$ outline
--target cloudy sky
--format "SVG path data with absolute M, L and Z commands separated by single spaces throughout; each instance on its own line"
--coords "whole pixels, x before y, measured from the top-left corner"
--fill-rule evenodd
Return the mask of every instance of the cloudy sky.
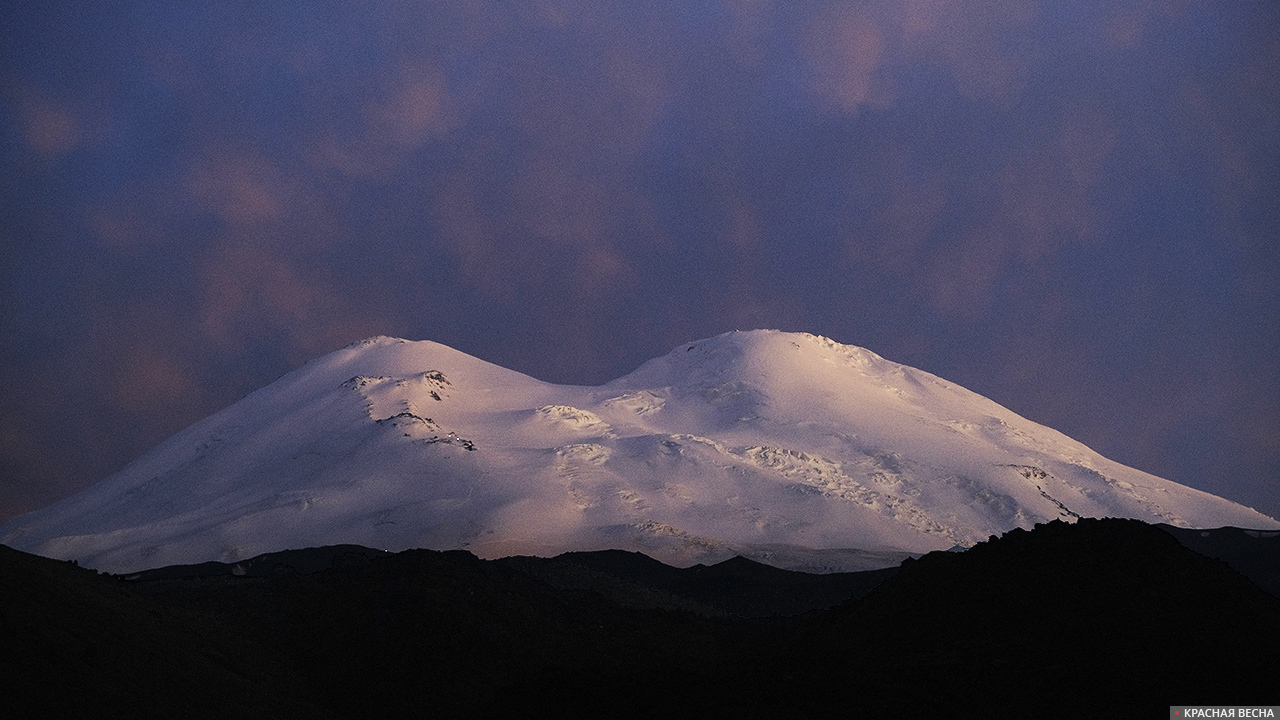
M 0 46 L 0 521 L 90 486 L 171 434 L 316 356 L 375 333 L 437 341 L 550 382 L 600 384 L 681 343 L 735 329 L 772 328 L 819 333 L 940 375 L 1080 440 L 1112 459 L 1280 515 L 1280 6 L 1274 2 L 959 0 L 399 0 L 355 2 L 15 0 L 4 4 Z

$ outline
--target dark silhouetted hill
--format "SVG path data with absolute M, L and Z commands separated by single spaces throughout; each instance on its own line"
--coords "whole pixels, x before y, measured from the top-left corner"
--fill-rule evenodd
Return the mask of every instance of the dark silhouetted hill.
M 673 569 L 637 553 L 611 552 L 482 561 L 465 552 L 409 551 L 392 555 L 355 547 L 314 549 L 199 571 L 164 569 L 128 581 L 5 549 L 1 554 L 6 676 L 19 681 L 11 702 L 94 715 L 268 717 L 736 717 L 1158 717 L 1172 703 L 1274 703 L 1280 668 L 1280 599 L 1266 594 L 1225 564 L 1190 551 L 1162 529 L 1131 520 L 1082 520 L 1009 533 L 961 553 L 932 553 L 878 577 L 804 576 L 737 559 L 709 567 Z
M 1083 519 L 1072 525 L 1058 520 L 1029 531 L 1015 530 L 960 554 L 934 553 L 904 563 L 900 572 L 861 600 L 832 610 L 822 621 L 805 629 L 804 657 L 825 667 L 824 677 L 877 677 L 878 698 L 869 710 L 921 715 L 953 708 L 984 708 L 994 713 L 1013 706 L 1047 716 L 1136 717 L 1167 711 L 1167 705 L 1179 702 L 1232 704 L 1276 700 L 1280 664 L 1280 600 L 1261 591 L 1226 565 L 1188 550 L 1165 531 L 1132 519 Z
M 1207 530 L 1180 528 L 1163 524 L 1155 525 L 1174 536 L 1183 545 L 1206 557 L 1224 561 L 1239 573 L 1247 577 L 1263 590 L 1280 598 L 1280 531 L 1262 531 L 1228 527 Z
M 116 579 L 66 563 L 33 556 L 0 545 L 0 677 L 4 677 L 3 714 L 5 718 L 227 718 L 330 717 L 327 709 L 308 700 L 306 682 L 295 662 L 237 627 L 231 626 L 183 604 L 156 602 Z

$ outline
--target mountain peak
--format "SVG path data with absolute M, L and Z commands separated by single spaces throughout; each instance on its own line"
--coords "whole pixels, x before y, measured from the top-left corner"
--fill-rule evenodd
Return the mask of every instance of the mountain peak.
M 399 344 L 410 342 L 405 339 L 382 335 L 375 335 L 351 343 L 341 349 L 354 349 L 365 348 L 376 345 Z
M 789 332 L 773 329 L 759 329 L 747 331 L 736 330 L 705 339 L 686 343 L 672 350 L 667 356 L 685 357 L 691 354 L 715 357 L 730 353 L 754 360 L 795 356 L 813 356 L 827 358 L 840 358 L 851 364 L 862 365 L 884 360 L 878 354 L 857 346 L 842 344 L 828 338 L 804 332 Z
M 598 388 L 549 384 L 433 342 L 376 336 L 323 356 L 167 440 L 126 468 L 78 495 L 0 526 L 0 543 L 113 571 L 216 560 L 226 562 L 293 547 L 356 544 L 387 549 L 468 549 L 484 557 L 608 549 L 638 550 L 670 564 L 714 563 L 738 555 L 784 568 L 829 571 L 888 567 L 913 554 L 973 544 L 991 535 L 1056 519 L 1115 516 L 1182 526 L 1280 529 L 1280 523 L 1247 508 L 1110 461 L 1070 438 L 1018 416 L 984 397 L 869 351 L 809 334 L 756 329 L 687 343 Z
M 807 333 L 785 332 L 777 330 L 730 331 L 714 337 L 682 344 L 663 356 L 644 364 L 630 375 L 615 382 L 661 383 L 670 375 L 670 383 L 700 382 L 715 377 L 738 376 L 745 380 L 805 375 L 824 364 L 832 367 L 851 368 L 865 374 L 895 370 L 905 367 L 886 361 L 872 351 L 857 346 L 840 344 L 828 338 Z

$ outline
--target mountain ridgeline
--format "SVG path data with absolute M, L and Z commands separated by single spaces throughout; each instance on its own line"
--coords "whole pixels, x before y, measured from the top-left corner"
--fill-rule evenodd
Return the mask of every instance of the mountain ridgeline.
M 553 386 L 434 343 L 375 337 L 317 359 L 172 437 L 116 474 L 78 495 L 0 526 L 0 542 L 22 550 L 120 574 L 165 565 L 237 561 L 289 548 L 352 544 L 394 551 L 417 548 L 466 550 L 484 558 L 617 549 L 642 553 L 675 566 L 710 565 L 739 555 L 786 570 L 842 572 L 885 568 L 932 550 L 971 546 L 991 536 L 1057 519 L 1124 517 L 1188 528 L 1280 529 L 1280 523 L 1246 507 L 1107 460 L 1076 441 L 931 374 L 886 360 L 867 350 L 806 334 L 751 330 L 685 344 L 618 379 L 597 387 Z

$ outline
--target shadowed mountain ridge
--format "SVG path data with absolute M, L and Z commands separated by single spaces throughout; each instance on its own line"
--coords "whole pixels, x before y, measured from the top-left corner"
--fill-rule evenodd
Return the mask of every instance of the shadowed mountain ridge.
M 1280 672 L 1280 599 L 1265 593 L 1225 564 L 1190 551 L 1161 529 L 1137 521 L 1084 519 L 1076 523 L 1053 522 L 991 539 L 963 553 L 934 552 L 909 562 L 863 598 L 793 618 L 735 619 L 703 598 L 678 594 L 657 562 L 632 553 L 607 552 L 483 561 L 466 552 L 409 551 L 342 563 L 308 574 L 277 570 L 127 581 L 6 549 L 0 553 L 9 674 L 24 680 L 12 697 L 16 705 L 37 707 L 51 686 L 63 687 L 62 706 L 103 716 L 164 717 L 185 706 L 211 717 L 231 706 L 238 717 L 474 716 L 541 713 L 562 717 L 777 717 L 938 716 L 1150 715 L 1178 702 L 1266 703 Z M 690 577 L 781 580 L 784 572 L 736 559 L 716 566 L 669 571 Z M 82 660 L 110 650 L 111 666 Z M 67 627 L 78 628 L 81 645 L 68 645 Z M 353 552 L 327 549 L 331 562 Z

